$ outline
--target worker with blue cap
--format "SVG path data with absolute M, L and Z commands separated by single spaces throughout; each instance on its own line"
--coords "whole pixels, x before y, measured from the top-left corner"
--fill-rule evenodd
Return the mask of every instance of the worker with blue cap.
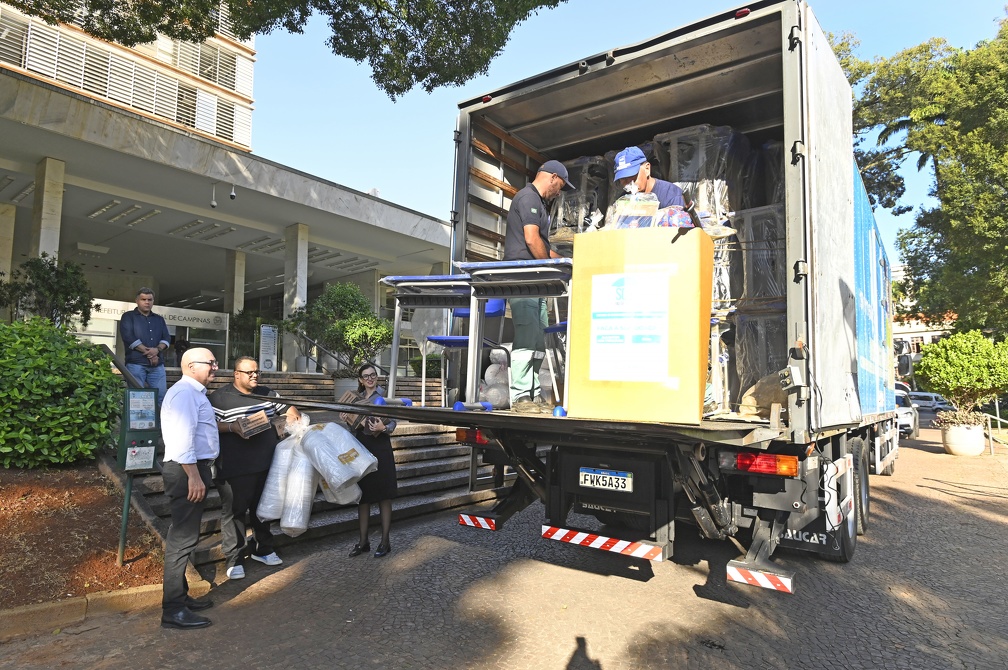
M 634 145 L 619 152 L 616 156 L 614 164 L 614 182 L 630 192 L 647 193 L 653 193 L 658 199 L 660 209 L 672 206 L 686 207 L 683 191 L 676 184 L 655 178 L 651 176 L 651 166 L 642 150 Z
M 533 180 L 515 194 L 508 212 L 503 260 L 507 261 L 558 258 L 562 257 L 551 246 L 548 239 L 550 223 L 548 202 L 558 195 L 561 190 L 572 191 L 576 189 L 569 181 L 567 168 L 558 160 L 548 160 L 540 166 Z M 554 409 L 541 399 L 538 373 L 545 355 L 545 338 L 543 330 L 548 324 L 546 303 L 543 298 L 514 298 L 509 300 L 514 331 L 514 338 L 511 359 L 511 405 L 514 410 L 527 413 L 549 413 Z

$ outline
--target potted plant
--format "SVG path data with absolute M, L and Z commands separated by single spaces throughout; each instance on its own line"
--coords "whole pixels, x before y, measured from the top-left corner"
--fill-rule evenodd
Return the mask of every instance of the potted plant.
M 943 446 L 947 453 L 955 455 L 980 455 L 984 446 L 984 415 L 974 410 L 978 405 L 991 400 L 1008 388 L 1008 343 L 1003 342 L 996 344 L 988 339 L 979 331 L 952 334 L 923 348 L 920 361 L 915 365 L 915 374 L 925 387 L 944 396 L 956 407 L 953 411 L 939 411 L 931 426 L 941 429 Z

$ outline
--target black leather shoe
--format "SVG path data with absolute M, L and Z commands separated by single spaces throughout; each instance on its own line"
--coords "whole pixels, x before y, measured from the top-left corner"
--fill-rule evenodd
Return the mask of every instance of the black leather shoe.
M 210 626 L 212 622 L 209 618 L 195 614 L 187 608 L 184 608 L 172 614 L 166 613 L 162 614 L 161 623 L 162 627 L 167 628 L 192 629 Z
M 374 554 L 375 557 L 382 557 L 390 553 L 392 549 L 390 544 L 380 543 Z
M 363 553 L 370 551 L 370 544 L 366 542 L 363 546 L 359 543 L 356 543 L 347 556 L 351 557 L 355 557 Z
M 193 612 L 207 609 L 213 607 L 214 604 L 212 600 L 208 598 L 202 600 L 198 600 L 187 596 L 186 601 L 186 607 Z

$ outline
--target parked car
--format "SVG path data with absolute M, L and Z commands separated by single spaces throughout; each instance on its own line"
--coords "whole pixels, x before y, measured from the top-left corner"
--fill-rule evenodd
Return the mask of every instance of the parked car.
M 957 409 L 940 394 L 916 391 L 909 393 L 909 397 L 912 402 L 917 404 L 919 409 L 932 412 L 948 410 L 953 410 Z
M 912 391 L 911 387 L 907 383 L 899 381 L 895 381 L 895 391 L 902 391 L 908 394 Z
M 911 401 L 909 394 L 901 391 L 895 391 L 898 427 L 901 436 L 916 439 L 919 434 L 919 416 L 917 405 Z

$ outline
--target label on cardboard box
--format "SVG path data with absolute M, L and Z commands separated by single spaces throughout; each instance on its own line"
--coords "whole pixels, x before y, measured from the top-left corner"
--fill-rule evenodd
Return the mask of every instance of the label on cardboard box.
M 272 425 L 270 421 L 267 417 L 265 411 L 261 410 L 255 414 L 237 419 L 241 434 L 247 437 L 260 433 L 270 428 Z

